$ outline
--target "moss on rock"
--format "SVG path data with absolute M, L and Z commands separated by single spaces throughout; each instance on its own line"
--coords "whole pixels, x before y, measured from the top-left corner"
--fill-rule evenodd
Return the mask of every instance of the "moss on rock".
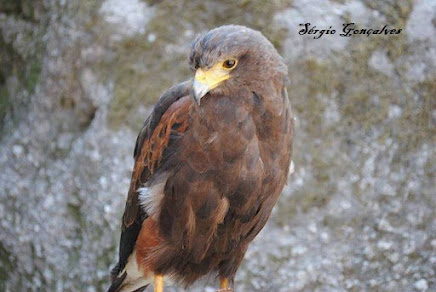
M 38 1 L 23 1 L 15 3 L 14 1 L 7 1 L 4 3 L 0 4 L 0 12 L 4 13 L 0 19 L 0 28 L 7 29 L 8 26 L 14 26 L 13 30 L 8 34 L 0 34 L 0 131 L 4 131 L 3 127 L 7 119 L 14 122 L 29 102 L 29 97 L 33 92 L 38 82 L 42 67 L 41 61 L 44 48 L 42 37 L 47 27 L 47 21 L 40 16 L 44 10 L 42 2 Z

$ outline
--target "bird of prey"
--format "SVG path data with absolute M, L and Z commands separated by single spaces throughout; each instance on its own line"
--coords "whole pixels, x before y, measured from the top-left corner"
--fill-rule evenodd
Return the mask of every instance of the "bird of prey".
M 119 261 L 112 271 L 112 284 L 107 292 L 141 292 L 153 281 L 155 292 L 163 292 L 164 277 L 187 287 L 202 277 L 211 274 L 220 279 L 220 291 L 232 291 L 235 275 L 250 243 L 265 225 L 287 180 L 291 162 L 293 133 L 293 120 L 286 87 L 288 82 L 287 67 L 271 43 L 260 32 L 243 26 L 225 25 L 214 29 L 196 38 L 193 43 L 189 57 L 189 64 L 193 74 L 192 79 L 174 86 L 161 96 L 139 134 L 134 151 L 134 166 L 123 218 L 119 250 Z

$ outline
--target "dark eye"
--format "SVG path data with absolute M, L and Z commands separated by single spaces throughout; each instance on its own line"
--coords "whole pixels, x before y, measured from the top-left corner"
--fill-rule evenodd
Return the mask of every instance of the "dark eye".
M 224 61 L 222 66 L 225 68 L 230 69 L 235 67 L 237 63 L 236 60 L 232 59 L 230 59 L 225 61 Z

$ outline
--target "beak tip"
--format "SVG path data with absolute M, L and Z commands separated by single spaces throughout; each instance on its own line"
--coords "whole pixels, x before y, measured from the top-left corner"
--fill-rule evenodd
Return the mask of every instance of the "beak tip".
M 196 79 L 193 84 L 193 96 L 199 106 L 200 104 L 201 98 L 208 93 L 209 89 L 207 85 L 199 82 Z
M 200 106 L 201 100 L 201 96 L 199 99 L 198 97 L 194 92 L 194 98 L 198 106 Z

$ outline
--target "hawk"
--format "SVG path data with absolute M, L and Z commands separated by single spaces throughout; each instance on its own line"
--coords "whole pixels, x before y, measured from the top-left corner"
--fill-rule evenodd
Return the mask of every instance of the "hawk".
M 287 67 L 271 43 L 259 32 L 243 26 L 225 25 L 214 29 L 196 38 L 192 45 L 188 61 L 195 77 L 171 88 L 160 97 L 138 136 L 134 152 L 135 161 L 123 217 L 119 251 L 119 261 L 111 272 L 112 284 L 107 292 L 125 292 L 142 291 L 153 281 L 155 291 L 163 292 L 164 276 L 187 287 L 205 275 L 214 274 L 220 279 L 220 291 L 231 291 L 236 273 L 250 243 L 265 225 L 287 180 L 292 156 L 293 120 L 286 87 L 288 82 Z

